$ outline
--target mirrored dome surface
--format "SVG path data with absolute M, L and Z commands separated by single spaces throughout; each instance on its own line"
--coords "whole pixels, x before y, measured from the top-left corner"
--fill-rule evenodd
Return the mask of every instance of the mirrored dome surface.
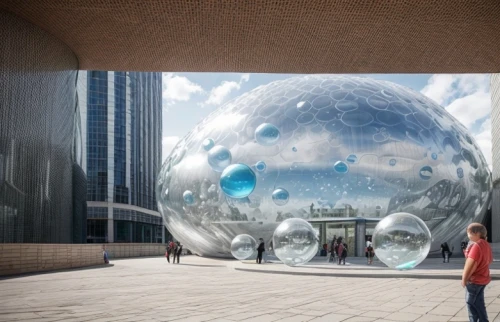
M 460 243 L 466 227 L 473 220 L 482 220 L 490 202 L 491 177 L 487 164 L 478 146 L 466 129 L 443 108 L 420 93 L 389 82 L 357 77 L 310 75 L 278 81 L 257 88 L 225 104 L 205 119 L 180 141 L 166 160 L 158 177 L 157 192 L 159 207 L 170 232 L 188 248 L 201 255 L 230 256 L 231 241 L 239 234 L 248 234 L 256 238 L 262 237 L 268 244 L 276 227 L 287 218 L 315 219 L 339 216 L 339 209 L 349 208 L 349 217 L 378 218 L 397 212 L 409 212 L 422 219 L 432 232 L 433 240 L 431 251 L 437 251 L 441 242 Z M 255 176 L 255 186 L 250 194 L 227 195 L 220 186 L 222 171 L 231 164 L 246 164 Z M 192 193 L 186 198 L 182 197 L 185 191 Z

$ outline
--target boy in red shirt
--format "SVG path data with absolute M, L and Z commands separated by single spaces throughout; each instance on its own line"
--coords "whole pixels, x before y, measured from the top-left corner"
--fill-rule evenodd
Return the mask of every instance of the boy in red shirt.
M 462 286 L 466 288 L 466 303 L 470 322 L 488 322 L 487 314 L 484 299 L 484 290 L 486 285 L 491 281 L 489 267 L 493 260 L 492 251 L 490 245 L 486 240 L 487 232 L 486 228 L 482 224 L 476 223 L 471 223 L 467 229 L 467 235 L 470 241 L 469 245 L 464 253 L 465 253 L 466 260 L 462 276 Z

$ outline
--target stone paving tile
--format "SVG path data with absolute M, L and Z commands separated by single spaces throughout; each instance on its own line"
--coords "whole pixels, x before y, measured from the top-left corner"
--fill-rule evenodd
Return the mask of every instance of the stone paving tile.
M 352 317 L 345 320 L 342 322 L 369 322 L 377 320 L 377 318 L 366 317 L 362 316 L 358 316 L 356 317 Z
M 0 279 L 0 321 L 92 321 L 98 320 L 111 321 L 237 321 L 245 319 L 249 321 L 326 321 L 331 322 L 348 320 L 371 321 L 467 321 L 463 290 L 458 281 L 452 280 L 400 278 L 350 278 L 300 275 L 266 274 L 255 272 L 245 272 L 226 268 L 235 261 L 215 260 L 186 255 L 181 265 L 166 265 L 164 258 L 128 259 L 114 262 L 115 266 L 103 269 L 68 271 L 6 279 Z M 497 319 L 500 312 L 500 281 L 493 281 L 485 291 L 490 321 Z M 275 264 L 265 264 L 264 268 L 274 265 L 274 269 L 295 270 Z M 329 267 L 324 267 L 315 270 L 328 271 Z M 220 267 L 205 267 L 215 263 Z

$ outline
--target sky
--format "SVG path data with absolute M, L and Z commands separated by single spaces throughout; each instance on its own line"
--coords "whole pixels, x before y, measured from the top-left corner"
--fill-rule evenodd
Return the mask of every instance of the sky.
M 168 156 L 176 143 L 209 114 L 226 102 L 261 85 L 267 84 L 271 82 L 296 76 L 295 74 L 254 74 L 232 73 L 163 73 L 163 120 L 162 161 Z M 381 74 L 363 75 L 357 74 L 356 76 L 367 77 L 390 81 L 413 89 L 422 93 L 446 108 L 446 110 L 468 128 L 481 148 L 486 159 L 491 169 L 491 120 L 490 116 L 491 102 L 489 91 L 490 74 Z

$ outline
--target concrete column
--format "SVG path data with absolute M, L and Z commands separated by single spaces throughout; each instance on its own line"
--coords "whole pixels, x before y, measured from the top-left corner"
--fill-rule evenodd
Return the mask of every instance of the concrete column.
M 110 206 L 108 208 L 108 243 L 113 243 L 114 241 L 114 229 L 113 212 L 113 208 L 114 207 Z
M 363 219 L 358 219 L 356 222 L 356 228 L 355 226 L 356 236 L 356 249 L 355 256 L 364 256 L 364 252 L 366 235 L 366 221 Z

